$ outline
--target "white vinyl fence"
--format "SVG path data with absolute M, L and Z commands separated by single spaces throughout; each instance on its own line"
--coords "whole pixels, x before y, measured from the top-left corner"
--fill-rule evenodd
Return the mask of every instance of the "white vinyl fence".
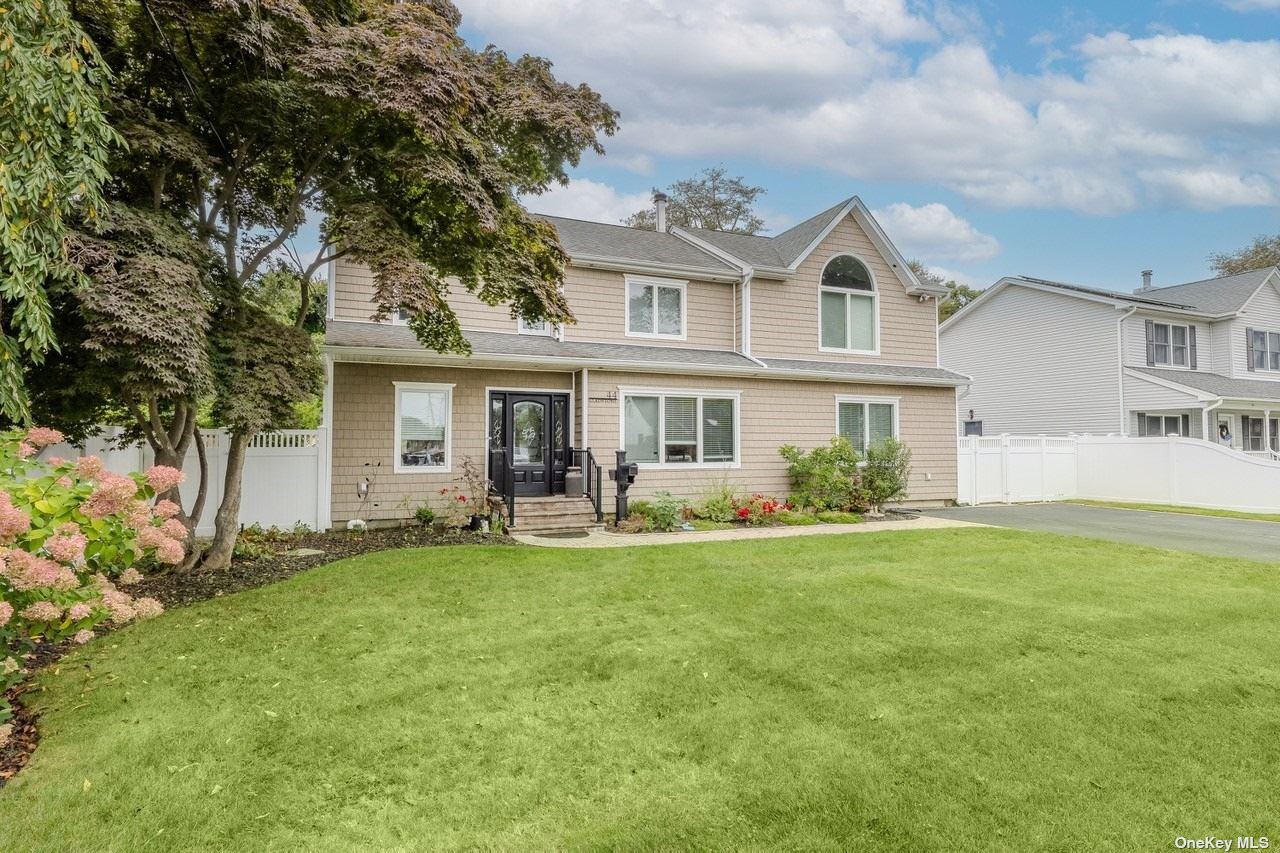
M 325 428 L 313 430 L 283 430 L 256 435 L 247 450 L 243 474 L 239 524 L 287 528 L 301 524 L 313 529 L 327 529 L 330 521 L 330 480 Z M 73 457 L 87 454 L 101 457 L 107 469 L 120 474 L 144 470 L 152 464 L 154 456 L 149 447 L 142 445 L 114 447 L 119 428 L 107 428 L 102 435 L 86 441 L 84 448 L 59 445 L 48 448 L 41 456 Z M 199 536 L 213 534 L 215 516 L 223 495 L 229 439 L 224 429 L 202 430 L 209 466 L 206 501 L 196 529 Z M 191 510 L 199 484 L 199 461 L 195 448 L 188 451 L 184 466 L 186 480 L 181 487 L 184 509 Z
M 1258 512 L 1280 512 L 1280 463 L 1197 439 L 1173 437 L 1072 436 L 1062 437 L 1004 435 L 995 437 L 968 437 L 959 439 L 958 468 L 958 501 L 963 504 L 1006 503 L 1059 500 L 1071 498 L 1180 505 Z

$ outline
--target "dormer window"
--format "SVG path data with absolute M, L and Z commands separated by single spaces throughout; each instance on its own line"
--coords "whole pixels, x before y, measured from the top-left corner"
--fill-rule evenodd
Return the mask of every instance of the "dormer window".
M 878 299 L 874 281 L 866 265 L 852 255 L 838 255 L 829 261 L 823 271 L 820 284 L 820 349 L 824 350 L 863 354 L 876 354 L 878 350 Z

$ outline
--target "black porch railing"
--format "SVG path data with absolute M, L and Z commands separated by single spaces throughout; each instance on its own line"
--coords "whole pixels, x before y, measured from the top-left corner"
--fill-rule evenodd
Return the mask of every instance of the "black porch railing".
M 595 514 L 596 524 L 602 523 L 604 518 L 602 508 L 602 468 L 597 462 L 590 448 L 570 449 L 570 457 L 582 473 L 584 494 L 591 501 Z

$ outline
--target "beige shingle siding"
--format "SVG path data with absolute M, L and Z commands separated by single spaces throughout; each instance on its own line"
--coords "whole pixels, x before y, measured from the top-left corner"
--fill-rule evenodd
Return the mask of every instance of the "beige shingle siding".
M 577 322 L 566 327 L 565 340 L 684 346 L 705 349 L 732 349 L 734 341 L 734 288 L 732 284 L 691 280 L 687 286 L 687 332 L 685 341 L 627 337 L 625 333 L 625 286 L 623 273 L 571 266 L 567 269 L 564 290 Z M 372 273 L 365 267 L 340 259 L 335 274 L 335 317 L 348 320 L 368 320 L 374 311 Z M 450 290 L 449 301 L 464 329 L 515 332 L 517 328 L 508 306 L 488 306 L 460 285 Z
M 689 347 L 729 350 L 733 348 L 733 284 L 689 280 L 686 289 L 686 337 L 684 341 L 626 336 L 625 323 L 626 286 L 624 273 L 571 266 L 566 273 L 564 292 L 577 321 L 565 329 L 565 340 Z
M 333 390 L 333 520 L 340 525 L 352 518 L 379 520 L 410 517 L 420 503 L 440 503 L 439 489 L 459 484 L 462 458 L 470 456 L 483 466 L 486 452 L 486 387 L 509 388 L 572 389 L 573 376 L 566 372 L 504 371 L 381 365 L 339 362 L 334 365 Z M 394 474 L 394 382 L 454 383 L 452 403 L 451 473 Z M 366 475 L 373 481 L 367 500 L 361 500 L 356 493 L 357 485 Z
M 974 377 L 969 392 L 959 399 L 961 420 L 972 409 L 987 435 L 1083 432 L 1103 433 L 1120 431 L 1117 314 L 1113 306 L 1010 284 L 941 331 L 942 366 Z
M 752 351 L 754 355 L 835 360 L 933 365 L 937 363 L 935 339 L 936 302 L 908 295 L 891 266 L 852 217 L 846 216 L 802 264 L 792 280 L 780 281 L 756 278 L 752 284 Z M 819 351 L 818 289 L 822 271 L 831 257 L 843 253 L 854 254 L 867 265 L 877 285 L 880 320 L 880 352 L 879 356 L 847 355 Z
M 662 489 L 694 499 L 708 486 L 726 479 L 746 489 L 784 497 L 789 490 L 785 463 L 777 452 L 780 445 L 793 444 L 807 449 L 826 444 L 836 433 L 836 396 L 899 397 L 900 438 L 911 447 L 914 456 L 908 503 L 936 504 L 956 499 L 956 437 L 953 422 L 955 407 L 955 389 L 742 378 L 701 377 L 590 371 L 590 441 L 598 456 L 612 459 L 619 442 L 621 409 L 619 400 L 594 399 L 619 395 L 620 387 L 718 392 L 740 391 L 740 428 L 741 461 L 740 468 L 644 469 L 632 494 L 645 498 Z
M 484 461 L 486 388 L 532 388 L 573 390 L 581 373 L 488 370 L 338 363 L 334 368 L 333 519 L 338 526 L 353 518 L 383 520 L 410 517 L 419 503 L 439 504 L 439 489 L 458 483 L 461 460 L 468 455 Z M 956 498 L 956 445 L 952 417 L 955 410 L 954 389 L 590 371 L 589 397 L 616 396 L 620 387 L 741 391 L 741 467 L 731 470 L 645 470 L 634 493 L 644 497 L 664 488 L 691 498 L 725 476 L 745 489 L 783 496 L 790 490 L 784 464 L 776 449 L 788 442 L 808 449 L 827 443 L 835 432 L 836 396 L 900 397 L 900 435 L 914 453 L 909 503 L 937 504 Z M 452 473 L 394 474 L 394 384 L 398 382 L 454 383 L 452 427 Z M 591 399 L 589 405 L 590 445 L 604 464 L 610 462 L 619 443 L 619 401 Z M 373 480 L 367 500 L 359 499 L 356 487 L 364 476 Z M 575 405 L 575 430 L 581 423 L 581 408 Z

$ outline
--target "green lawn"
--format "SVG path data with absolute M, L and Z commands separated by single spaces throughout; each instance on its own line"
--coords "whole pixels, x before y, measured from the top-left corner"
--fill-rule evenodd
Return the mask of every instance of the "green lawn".
M 1090 506 L 1146 511 L 1208 516 L 1248 520 L 1280 522 L 1280 514 L 1272 513 L 1251 513 L 1231 510 L 1172 505 L 1103 501 L 1076 499 L 1064 502 Z
M 84 647 L 41 677 L 44 740 L 31 764 L 0 795 L 0 851 L 544 849 L 548 848 L 1029 850 L 1171 849 L 1175 836 L 1280 836 L 1275 774 L 1280 762 L 1280 578 L 1276 567 L 1050 535 L 973 528 L 601 550 L 468 547 L 389 552 L 336 563 L 269 587 L 171 612 Z

